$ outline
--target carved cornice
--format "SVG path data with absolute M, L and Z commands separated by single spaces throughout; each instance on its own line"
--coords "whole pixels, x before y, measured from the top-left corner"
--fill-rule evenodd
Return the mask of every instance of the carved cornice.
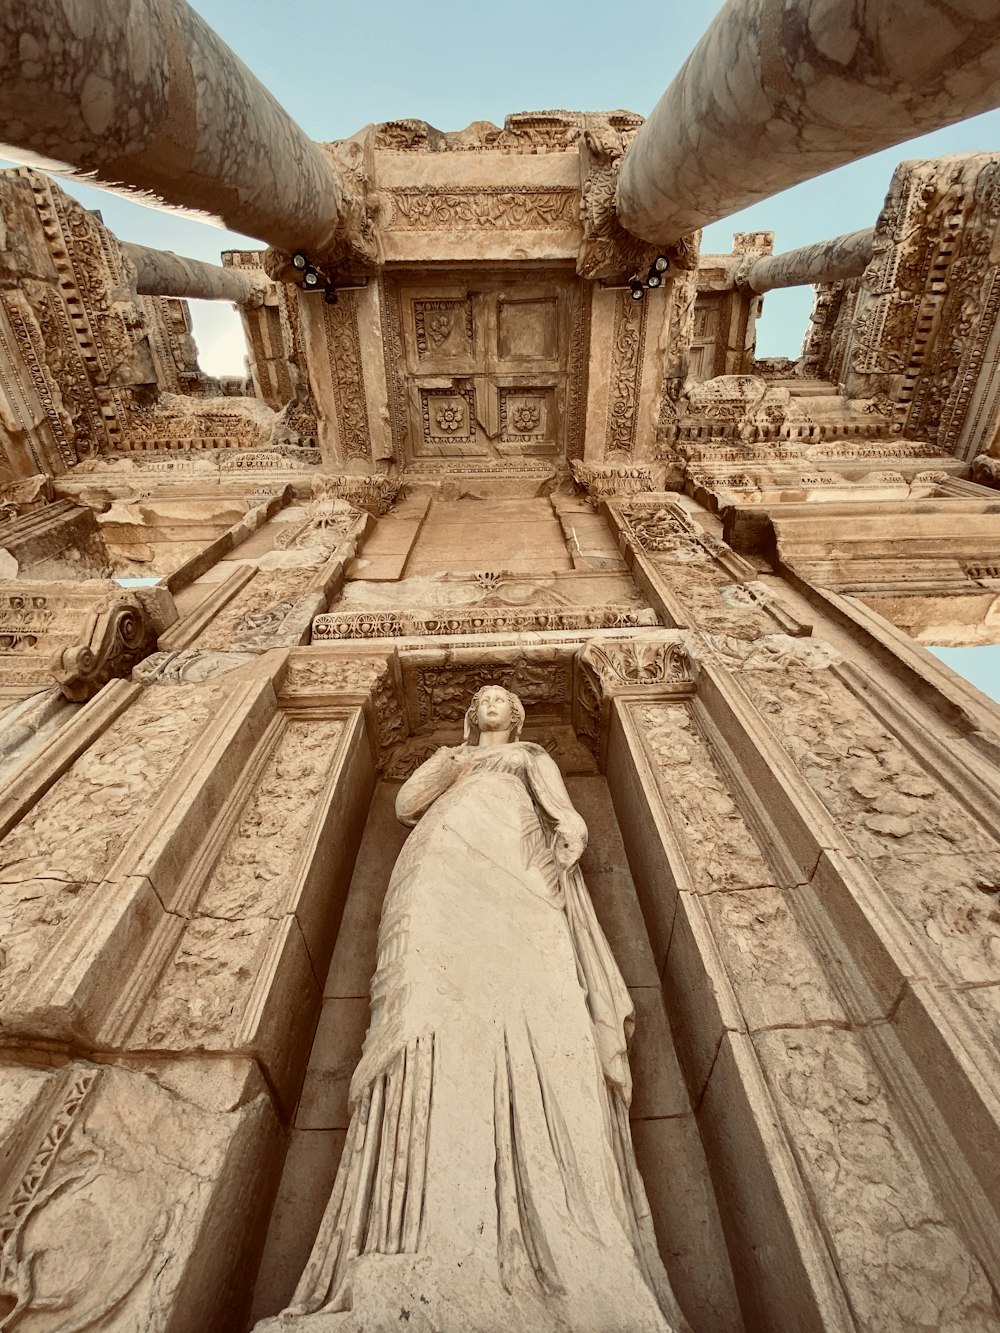
M 442 132 L 420 119 L 404 119 L 375 125 L 374 143 L 377 150 L 412 153 L 467 152 L 491 152 L 537 154 L 541 152 L 565 152 L 575 147 L 589 122 L 596 118 L 586 113 L 557 110 L 543 110 L 507 115 L 502 128 L 488 121 L 477 121 L 461 131 Z M 643 122 L 643 118 L 628 111 L 616 110 L 598 118 L 621 131 L 635 131 Z
M 575 481 L 586 492 L 588 500 L 595 509 L 603 500 L 615 497 L 624 497 L 658 490 L 652 467 L 644 465 L 589 464 L 573 460 L 572 469 Z

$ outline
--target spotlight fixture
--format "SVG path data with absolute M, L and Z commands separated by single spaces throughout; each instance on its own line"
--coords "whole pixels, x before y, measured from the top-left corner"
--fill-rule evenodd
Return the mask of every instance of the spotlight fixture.
M 304 286 L 309 289 L 314 290 L 318 289 L 321 284 L 321 277 L 319 273 L 316 269 L 310 267 L 304 271 L 302 281 Z
M 654 259 L 650 267 L 650 273 L 654 271 L 660 274 L 666 273 L 670 266 L 670 261 L 665 255 L 657 255 Z
M 298 252 L 294 252 L 291 257 L 292 265 L 301 272 L 306 270 L 309 266 L 308 260 L 305 254 Z
M 663 285 L 663 276 L 651 266 L 646 277 L 646 286 L 649 288 L 658 288 Z
M 324 297 L 325 303 L 329 305 L 334 305 L 338 304 L 338 294 L 336 289 L 330 282 L 325 286 Z
M 628 280 L 628 284 L 631 294 L 632 301 L 641 301 L 644 296 L 644 285 L 638 276 L 633 276 Z

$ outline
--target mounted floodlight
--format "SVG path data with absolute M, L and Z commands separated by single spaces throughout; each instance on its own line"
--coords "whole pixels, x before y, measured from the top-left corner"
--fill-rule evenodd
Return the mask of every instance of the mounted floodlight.
M 334 305 L 338 304 L 338 294 L 336 288 L 327 283 L 324 294 L 325 303 L 329 305 Z
M 657 255 L 653 261 L 650 268 L 650 272 L 654 271 L 660 274 L 666 273 L 670 266 L 670 262 L 667 256 L 661 255 Z
M 650 288 L 657 288 L 661 287 L 663 283 L 663 279 L 660 273 L 655 270 L 655 268 L 651 267 L 646 278 L 646 286 Z
M 637 276 L 633 276 L 628 280 L 628 284 L 631 294 L 632 301 L 641 301 L 644 296 L 644 286 L 641 280 Z
M 307 258 L 302 252 L 295 252 L 291 257 L 292 264 L 297 270 L 302 271 L 306 270 L 309 265 Z
M 318 289 L 321 283 L 321 278 L 319 273 L 314 269 L 310 268 L 304 272 L 303 279 L 303 285 L 308 288 L 313 289 Z

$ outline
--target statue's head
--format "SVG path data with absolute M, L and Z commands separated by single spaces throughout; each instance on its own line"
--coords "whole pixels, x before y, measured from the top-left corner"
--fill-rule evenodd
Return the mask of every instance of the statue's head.
M 488 685 L 480 688 L 473 697 L 465 715 L 464 738 L 466 743 L 478 741 L 479 735 L 485 731 L 506 731 L 510 741 L 517 741 L 525 722 L 525 710 L 518 696 L 499 685 Z

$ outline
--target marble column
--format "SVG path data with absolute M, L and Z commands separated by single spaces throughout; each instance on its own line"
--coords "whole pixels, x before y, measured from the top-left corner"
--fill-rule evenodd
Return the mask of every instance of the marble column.
M 693 230 L 842 164 L 1000 105 L 1000 0 L 952 8 L 940 0 L 860 0 L 848 7 L 823 0 L 728 0 L 636 136 L 623 161 L 618 188 L 618 217 L 627 230 L 653 243 L 667 245 Z
M 165 296 L 211 300 L 227 300 L 244 307 L 259 307 L 274 285 L 261 270 L 226 268 L 140 245 L 122 242 L 122 250 L 137 271 L 137 291 L 139 295 Z
M 234 229 L 282 249 L 324 253 L 345 221 L 346 193 L 343 173 L 319 145 L 310 140 L 228 47 L 183 0 L 133 0 L 125 6 L 114 0 L 11 0 L 0 9 L 0 138 L 22 161 L 51 168 L 54 162 L 91 174 L 98 182 L 148 192 L 171 204 L 203 211 Z
M 750 257 L 740 267 L 737 274 L 737 286 L 758 294 L 779 288 L 831 282 L 860 276 L 870 261 L 873 253 L 874 228 L 868 228 L 776 255 Z

